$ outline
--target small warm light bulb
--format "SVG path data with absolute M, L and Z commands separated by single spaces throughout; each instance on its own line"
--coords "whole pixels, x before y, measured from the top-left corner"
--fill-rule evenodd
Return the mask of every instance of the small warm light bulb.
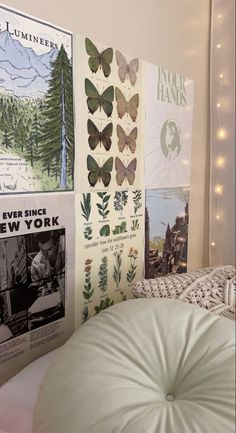
M 220 49 L 221 48 L 221 44 L 217 44 L 217 48 Z
M 223 73 L 222 73 L 218 76 L 221 78 L 223 78 Z
M 220 218 L 220 216 L 218 215 L 216 215 L 216 219 L 219 220 Z
M 225 163 L 225 158 L 223 157 L 218 157 L 216 160 L 216 166 L 220 168 L 223 167 L 224 167 Z
M 221 185 L 216 185 L 215 188 L 215 193 L 218 194 L 222 194 L 223 192 L 223 186 Z
M 219 128 L 217 131 L 217 138 L 222 140 L 222 139 L 226 138 L 226 130 L 223 128 Z
M 221 106 L 220 102 L 219 104 L 218 102 L 216 106 L 218 107 L 216 108 L 218 108 L 222 107 Z
M 215 246 L 215 242 L 211 242 L 211 246 Z
M 223 16 L 221 14 L 218 14 L 218 19 L 219 19 Z

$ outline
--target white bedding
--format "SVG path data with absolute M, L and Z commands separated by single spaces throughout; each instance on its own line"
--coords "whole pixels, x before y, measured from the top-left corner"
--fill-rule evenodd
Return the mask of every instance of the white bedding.
M 30 364 L 20 372 L 0 387 L 0 433 L 32 433 L 32 426 L 33 412 L 42 379 L 45 375 L 52 360 L 59 349 L 56 349 L 38 359 Z

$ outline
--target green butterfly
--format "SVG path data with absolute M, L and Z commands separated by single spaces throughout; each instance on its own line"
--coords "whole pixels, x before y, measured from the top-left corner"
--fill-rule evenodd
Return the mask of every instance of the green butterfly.
M 113 109 L 113 105 L 112 103 L 114 99 L 114 87 L 110 85 L 107 89 L 106 88 L 102 94 L 100 94 L 94 85 L 90 80 L 86 78 L 85 81 L 85 92 L 87 96 L 87 102 L 88 108 L 90 113 L 94 114 L 98 108 L 99 108 L 101 112 L 101 107 L 102 108 L 107 116 L 108 117 L 110 117 L 112 113 Z
M 111 179 L 111 173 L 113 166 L 113 157 L 108 158 L 108 160 L 100 167 L 94 158 L 90 155 L 88 155 L 87 158 L 87 168 L 89 172 L 88 177 L 89 182 L 92 187 L 94 187 L 98 181 L 102 180 L 103 183 L 106 188 L 109 184 Z
M 105 77 L 109 76 L 111 72 L 111 69 L 110 64 L 112 63 L 113 57 L 113 50 L 112 48 L 108 48 L 106 49 L 100 53 L 96 47 L 90 39 L 86 38 L 85 41 L 86 51 L 87 53 L 90 57 L 88 62 L 90 69 L 93 73 L 97 72 L 99 68 L 101 68 Z
M 111 142 L 111 138 L 113 131 L 113 125 L 114 124 L 110 123 L 104 127 L 102 131 L 99 131 L 99 130 L 92 120 L 88 119 L 87 124 L 87 129 L 89 136 L 88 140 L 90 148 L 94 151 L 98 144 L 103 144 L 103 145 L 107 152 L 110 149 L 112 141 Z

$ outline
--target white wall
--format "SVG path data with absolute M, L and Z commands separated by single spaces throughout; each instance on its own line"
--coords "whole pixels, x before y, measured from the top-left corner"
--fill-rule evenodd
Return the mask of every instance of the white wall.
M 31 0 L 5 0 L 4 4 L 9 7 L 13 7 L 43 20 L 49 21 L 68 30 L 89 36 L 99 41 L 106 43 L 132 54 L 138 55 L 141 59 L 160 64 L 173 71 L 180 72 L 194 80 L 195 84 L 195 98 L 193 124 L 192 171 L 192 186 L 190 198 L 189 257 L 189 269 L 195 269 L 207 264 L 208 256 L 208 198 L 206 164 L 208 157 L 209 142 L 208 137 L 208 80 L 209 44 L 210 0 L 93 0 L 89 1 L 75 0 L 60 1 L 56 0 L 41 0 L 36 2 Z

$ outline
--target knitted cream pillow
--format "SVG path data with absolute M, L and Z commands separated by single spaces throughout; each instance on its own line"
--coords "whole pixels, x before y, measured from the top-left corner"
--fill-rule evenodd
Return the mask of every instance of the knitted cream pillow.
M 202 269 L 195 272 L 171 275 L 164 277 L 159 277 L 152 279 L 145 279 L 136 283 L 133 287 L 133 293 L 135 297 L 153 297 L 178 299 L 182 301 L 191 303 L 207 309 L 212 312 L 235 320 L 235 266 L 227 265 L 229 266 L 221 266 Z

